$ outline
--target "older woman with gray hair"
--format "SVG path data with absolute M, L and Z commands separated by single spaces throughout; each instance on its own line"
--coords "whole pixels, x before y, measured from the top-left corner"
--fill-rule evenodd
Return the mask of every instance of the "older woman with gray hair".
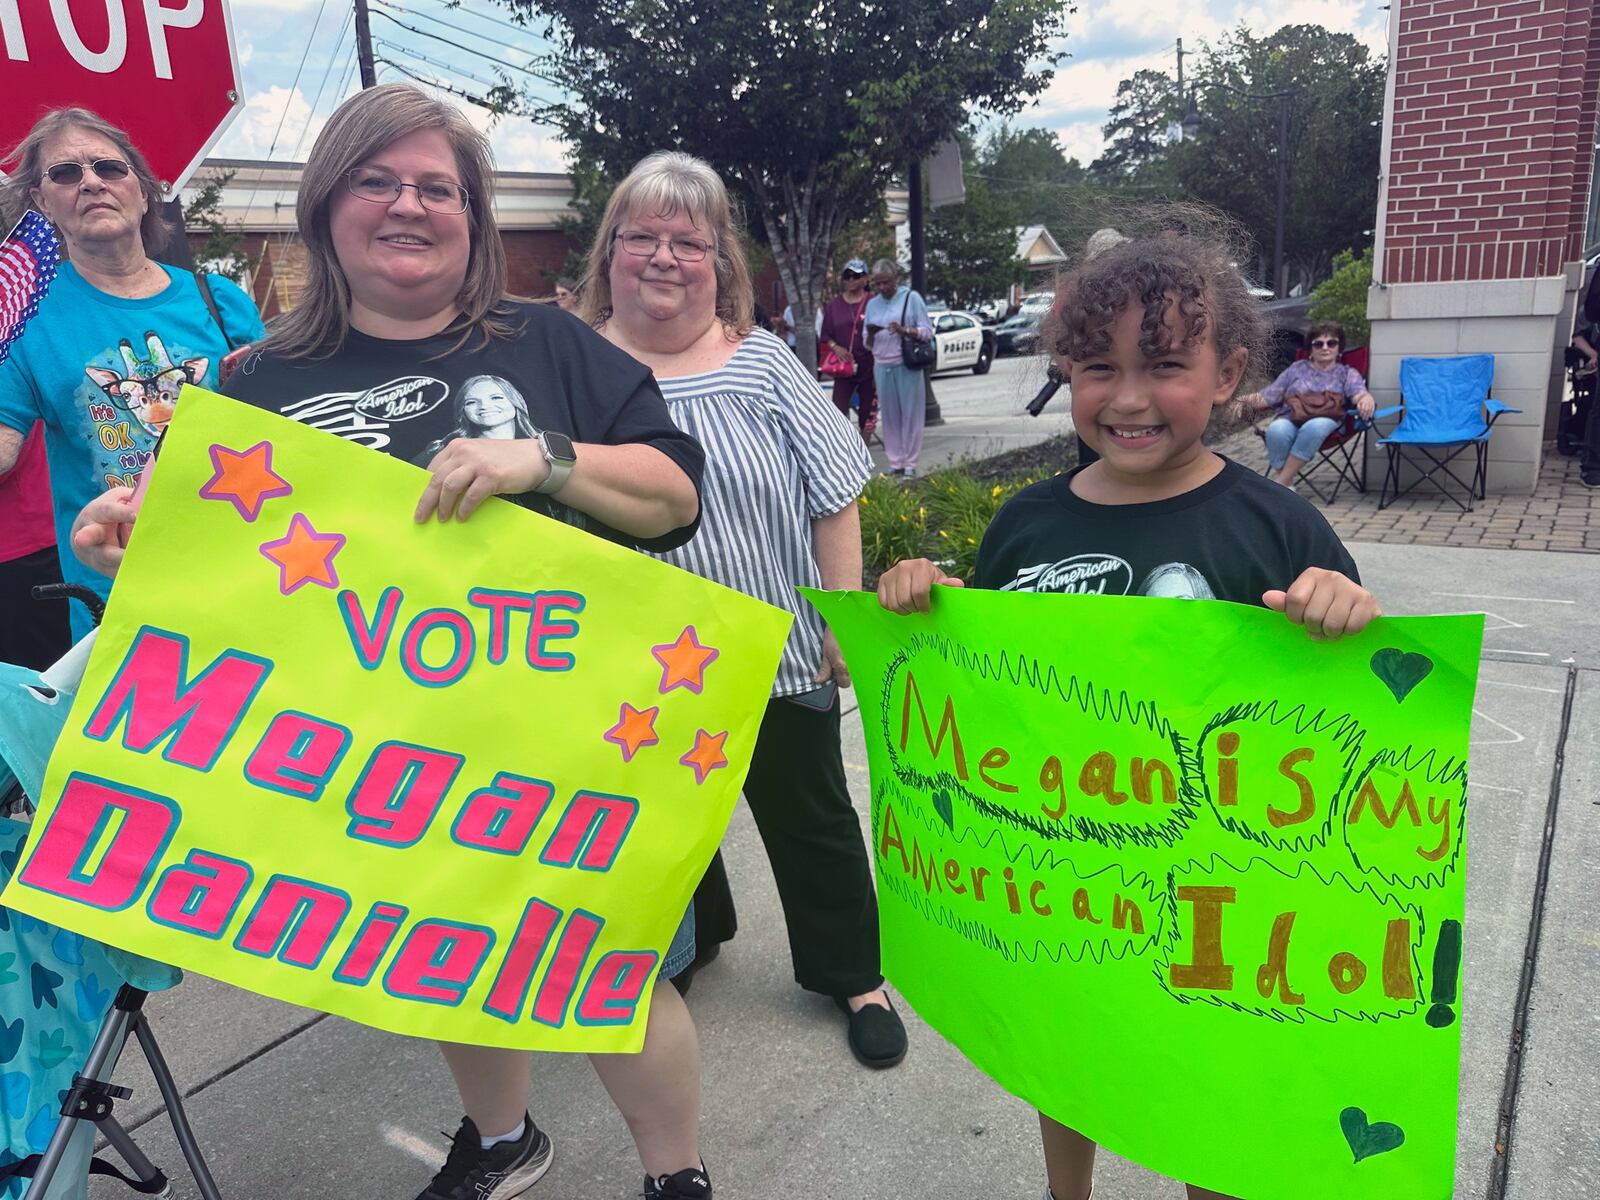
M 487 141 L 458 110 L 408 85 L 389 84 L 362 91 L 342 104 L 320 134 L 302 173 L 296 217 L 308 260 L 305 296 L 230 379 L 224 390 L 240 400 L 409 462 L 437 441 L 415 519 L 466 519 L 493 493 L 627 545 L 662 551 L 688 540 L 697 522 L 703 451 L 674 425 L 648 370 L 551 305 L 515 301 L 506 294 L 507 264 L 494 217 L 491 157 Z M 664 1200 L 705 1200 L 712 1195 L 698 1150 L 699 1070 L 697 1036 L 688 1010 L 673 987 L 653 987 L 641 1053 L 592 1055 L 590 1059 L 633 1134 L 647 1176 L 643 1195 Z M 466 1110 L 444 1163 L 417 1200 L 510 1200 L 538 1182 L 552 1164 L 551 1142 L 528 1115 L 531 1055 L 483 1046 L 440 1044 Z M 121 559 L 119 528 L 137 517 L 131 498 L 113 496 L 86 509 L 75 537 L 80 555 L 109 574 Z M 668 979 L 694 959 L 692 915 L 686 913 L 658 973 Z M 538 732 L 528 715 L 485 713 L 513 738 Z
M 261 320 L 252 301 L 224 277 L 179 270 L 154 261 L 170 237 L 161 215 L 162 189 L 145 159 L 123 131 L 84 108 L 63 108 L 46 113 L 4 160 L 8 173 L 0 187 L 0 210 L 7 229 L 32 207 L 55 227 L 66 258 L 31 322 L 0 366 L 0 478 L 11 474 L 34 423 L 42 421 L 49 471 L 35 482 L 41 503 L 47 490 L 53 494 L 57 549 L 65 579 L 107 595 L 110 582 L 73 558 L 68 537 L 80 509 L 108 489 L 130 489 L 153 451 L 184 383 L 216 388 L 225 356 L 262 335 Z M 72 614 L 77 637 L 89 630 L 87 609 Z M 7 614 L 7 621 L 28 619 L 25 611 Z
M 872 467 L 861 439 L 779 337 L 751 325 L 752 287 L 732 206 L 723 182 L 706 163 L 682 153 L 658 152 L 642 160 L 612 193 L 589 257 L 579 313 L 613 343 L 653 370 L 674 420 L 707 448 L 701 529 L 692 542 L 662 555 L 667 561 L 795 614 L 743 790 L 771 862 L 787 923 L 795 978 L 803 988 L 832 998 L 847 1016 L 847 1044 L 862 1063 L 879 1069 L 900 1063 L 906 1048 L 905 1030 L 882 987 L 877 911 L 862 828 L 847 789 L 841 752 L 839 688 L 850 683 L 836 640 L 796 588 L 859 589 L 863 580 L 858 498 Z M 697 942 L 703 962 L 733 932 L 732 901 L 719 860 L 696 893 Z
M 872 281 L 876 294 L 869 300 L 864 313 L 865 330 L 872 351 L 879 407 L 879 430 L 893 476 L 915 476 L 923 438 L 926 401 L 926 384 L 923 371 L 904 365 L 902 354 L 903 338 L 925 341 L 934 335 L 922 295 L 900 283 L 900 267 L 893 259 L 879 259 L 872 267 Z

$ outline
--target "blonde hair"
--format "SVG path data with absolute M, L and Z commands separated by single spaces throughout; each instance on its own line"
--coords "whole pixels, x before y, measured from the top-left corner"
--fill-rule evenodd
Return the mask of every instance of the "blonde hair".
M 493 162 L 489 143 L 454 106 L 432 98 L 413 85 L 393 83 L 361 91 L 340 105 L 318 136 L 302 172 L 296 207 L 297 226 L 307 253 L 307 284 L 299 304 L 273 322 L 264 348 L 288 358 L 325 358 L 341 349 L 349 328 L 351 289 L 334 250 L 329 222 L 329 208 L 349 171 L 403 136 L 425 129 L 440 129 L 452 147 L 462 186 L 468 191 L 469 250 L 466 274 L 456 300 L 465 326 L 453 350 L 476 338 L 486 341 L 512 337 L 516 331 L 507 303 L 508 267 L 493 211 Z
M 124 131 L 84 107 L 65 107 L 46 112 L 33 126 L 25 138 L 2 159 L 0 163 L 14 164 L 0 183 L 0 210 L 8 230 L 33 204 L 31 190 L 41 185 L 46 164 L 42 161 L 46 142 L 69 129 L 78 129 L 101 136 L 115 145 L 138 181 L 147 203 L 147 210 L 139 225 L 144 253 L 152 258 L 168 247 L 172 232 L 163 215 L 164 193 L 149 164 Z M 63 240 L 62 257 L 67 257 L 67 248 Z
M 576 312 L 585 322 L 598 327 L 610 317 L 612 308 L 609 274 L 617 234 L 627 218 L 644 213 L 665 217 L 684 213 L 710 237 L 717 287 L 715 313 L 730 337 L 741 337 L 753 328 L 754 292 L 734 207 L 723 181 L 706 162 L 685 153 L 659 150 L 640 161 L 614 190 L 606 206 L 595 241 L 589 251 Z

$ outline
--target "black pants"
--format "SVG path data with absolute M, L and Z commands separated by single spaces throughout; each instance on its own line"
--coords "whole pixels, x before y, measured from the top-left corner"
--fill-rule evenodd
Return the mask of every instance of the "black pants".
M 1581 475 L 1585 482 L 1592 483 L 1600 480 L 1600 397 L 1596 396 L 1591 388 L 1582 434 L 1584 445 L 1580 465 Z
M 771 863 L 786 920 L 796 981 L 807 990 L 834 996 L 860 995 L 881 986 L 878 916 L 863 833 L 848 793 L 840 747 L 840 709 L 837 697 L 829 711 L 817 711 L 787 700 L 770 700 L 760 729 L 744 791 Z M 697 943 L 701 954 L 732 937 L 736 929 L 734 902 L 719 851 L 695 893 Z
M 61 582 L 58 551 L 52 546 L 31 554 L 0 564 L 0 661 L 41 670 L 55 662 L 71 646 L 69 606 L 65 599 L 34 600 L 30 590 L 36 585 Z

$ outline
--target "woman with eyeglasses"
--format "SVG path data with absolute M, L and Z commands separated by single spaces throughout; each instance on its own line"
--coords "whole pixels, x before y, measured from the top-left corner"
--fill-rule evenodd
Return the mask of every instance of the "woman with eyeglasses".
M 49 483 L 41 472 L 36 487 L 53 491 L 56 546 L 64 579 L 108 595 L 109 580 L 76 561 L 68 535 L 78 511 L 103 491 L 132 487 L 155 446 L 184 383 L 216 388 L 224 357 L 263 333 L 256 306 L 234 283 L 218 275 L 204 276 L 216 313 L 201 292 L 201 276 L 163 265 L 152 258 L 166 247 L 169 231 L 161 216 L 162 190 L 144 158 L 121 130 L 81 107 L 47 112 L 4 161 L 8 174 L 0 185 L 0 209 L 6 230 L 31 207 L 54 224 L 65 259 L 35 315 L 0 367 L 0 478 L 10 473 L 36 420 L 43 423 Z M 73 633 L 81 637 L 90 627 L 86 608 L 73 605 Z
M 332 115 L 306 160 L 297 201 L 297 223 L 308 257 L 305 295 L 230 378 L 225 393 L 408 462 L 438 440 L 415 519 L 465 520 L 493 493 L 629 546 L 664 552 L 685 542 L 697 526 L 702 449 L 674 425 L 649 371 L 586 327 L 547 304 L 515 301 L 506 295 L 507 265 L 493 210 L 489 143 L 458 110 L 408 85 L 386 84 L 355 94 Z M 593 1055 L 590 1060 L 634 1135 L 650 1197 L 703 1200 L 709 1196 L 698 1148 L 699 1063 L 696 1033 L 687 1008 L 673 987 L 657 986 L 649 1003 L 643 1050 L 637 1055 Z M 552 1165 L 551 1141 L 527 1112 L 533 1073 L 528 1053 L 477 1046 L 440 1044 L 466 1110 L 444 1162 L 417 1200 L 508 1200 L 532 1187 Z M 134 518 L 131 503 L 107 499 L 80 516 L 77 549 L 99 568 L 111 572 L 120 558 L 118 530 Z M 659 972 L 668 978 L 693 961 L 692 916 L 686 913 Z M 550 717 L 515 712 L 519 699 L 508 693 L 504 720 L 508 738 L 536 738 Z
M 751 324 L 752 286 L 728 192 L 712 167 L 684 153 L 658 152 L 639 162 L 611 195 L 590 253 L 579 315 L 656 374 L 674 421 L 707 448 L 702 526 L 694 542 L 662 555 L 668 562 L 792 612 L 794 618 L 743 789 L 769 857 L 785 915 L 795 978 L 802 988 L 832 998 L 845 1017 L 847 1045 L 861 1062 L 876 1069 L 895 1066 L 907 1052 L 905 1030 L 883 989 L 876 904 L 862 828 L 848 791 L 841 753 L 839 689 L 850 682 L 837 642 L 796 588 L 860 589 L 863 569 L 857 499 L 873 470 L 863 442 L 780 338 Z M 702 964 L 734 933 L 733 900 L 718 858 L 695 894 L 696 938 Z
M 864 310 L 867 303 L 868 269 L 864 260 L 850 259 L 840 271 L 840 294 L 834 297 L 824 306 L 818 345 L 825 351 L 830 349 L 839 360 L 855 368 L 853 375 L 833 377 L 833 403 L 849 418 L 852 394 L 858 396 L 857 421 L 863 441 L 870 441 L 877 419 L 877 396 L 874 378 L 874 359 L 864 334 Z
M 1344 345 L 1344 329 L 1338 322 L 1326 321 L 1313 324 L 1308 331 L 1308 356 L 1291 364 L 1270 386 L 1242 401 L 1243 406 L 1277 414 L 1264 433 L 1269 461 L 1269 472 L 1275 481 L 1293 490 L 1299 472 L 1343 421 L 1347 410 L 1353 410 L 1363 418 L 1371 418 L 1376 404 L 1359 372 L 1339 361 Z

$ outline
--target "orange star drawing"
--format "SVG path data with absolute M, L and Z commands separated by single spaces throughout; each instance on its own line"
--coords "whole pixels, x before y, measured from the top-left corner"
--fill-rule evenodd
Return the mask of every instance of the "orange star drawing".
M 290 494 L 293 490 L 290 484 L 272 470 L 272 445 L 264 440 L 241 453 L 216 443 L 210 447 L 210 456 L 215 471 L 210 480 L 200 488 L 199 495 L 205 499 L 230 501 L 246 521 L 255 521 L 265 500 Z
M 308 582 L 333 589 L 338 587 L 338 577 L 332 561 L 347 542 L 344 534 L 323 534 L 316 531 L 304 514 L 295 513 L 285 537 L 260 545 L 260 552 L 280 567 L 280 591 L 287 596 Z
M 643 747 L 657 744 L 659 739 L 654 730 L 654 721 L 659 713 L 659 707 L 652 707 L 641 711 L 623 701 L 620 710 L 618 723 L 603 735 L 604 739 L 619 746 L 625 763 L 630 761 Z
M 720 655 L 717 649 L 702 645 L 698 642 L 695 628 L 691 625 L 685 628 L 675 642 L 652 647 L 652 655 L 662 664 L 663 670 L 659 691 L 663 694 L 681 686 L 697 694 L 702 691 L 704 669 Z
M 729 762 L 723 751 L 728 731 L 712 735 L 701 728 L 697 733 L 694 747 L 679 760 L 681 764 L 692 767 L 695 772 L 697 785 L 702 784 L 713 770 L 727 767 Z

